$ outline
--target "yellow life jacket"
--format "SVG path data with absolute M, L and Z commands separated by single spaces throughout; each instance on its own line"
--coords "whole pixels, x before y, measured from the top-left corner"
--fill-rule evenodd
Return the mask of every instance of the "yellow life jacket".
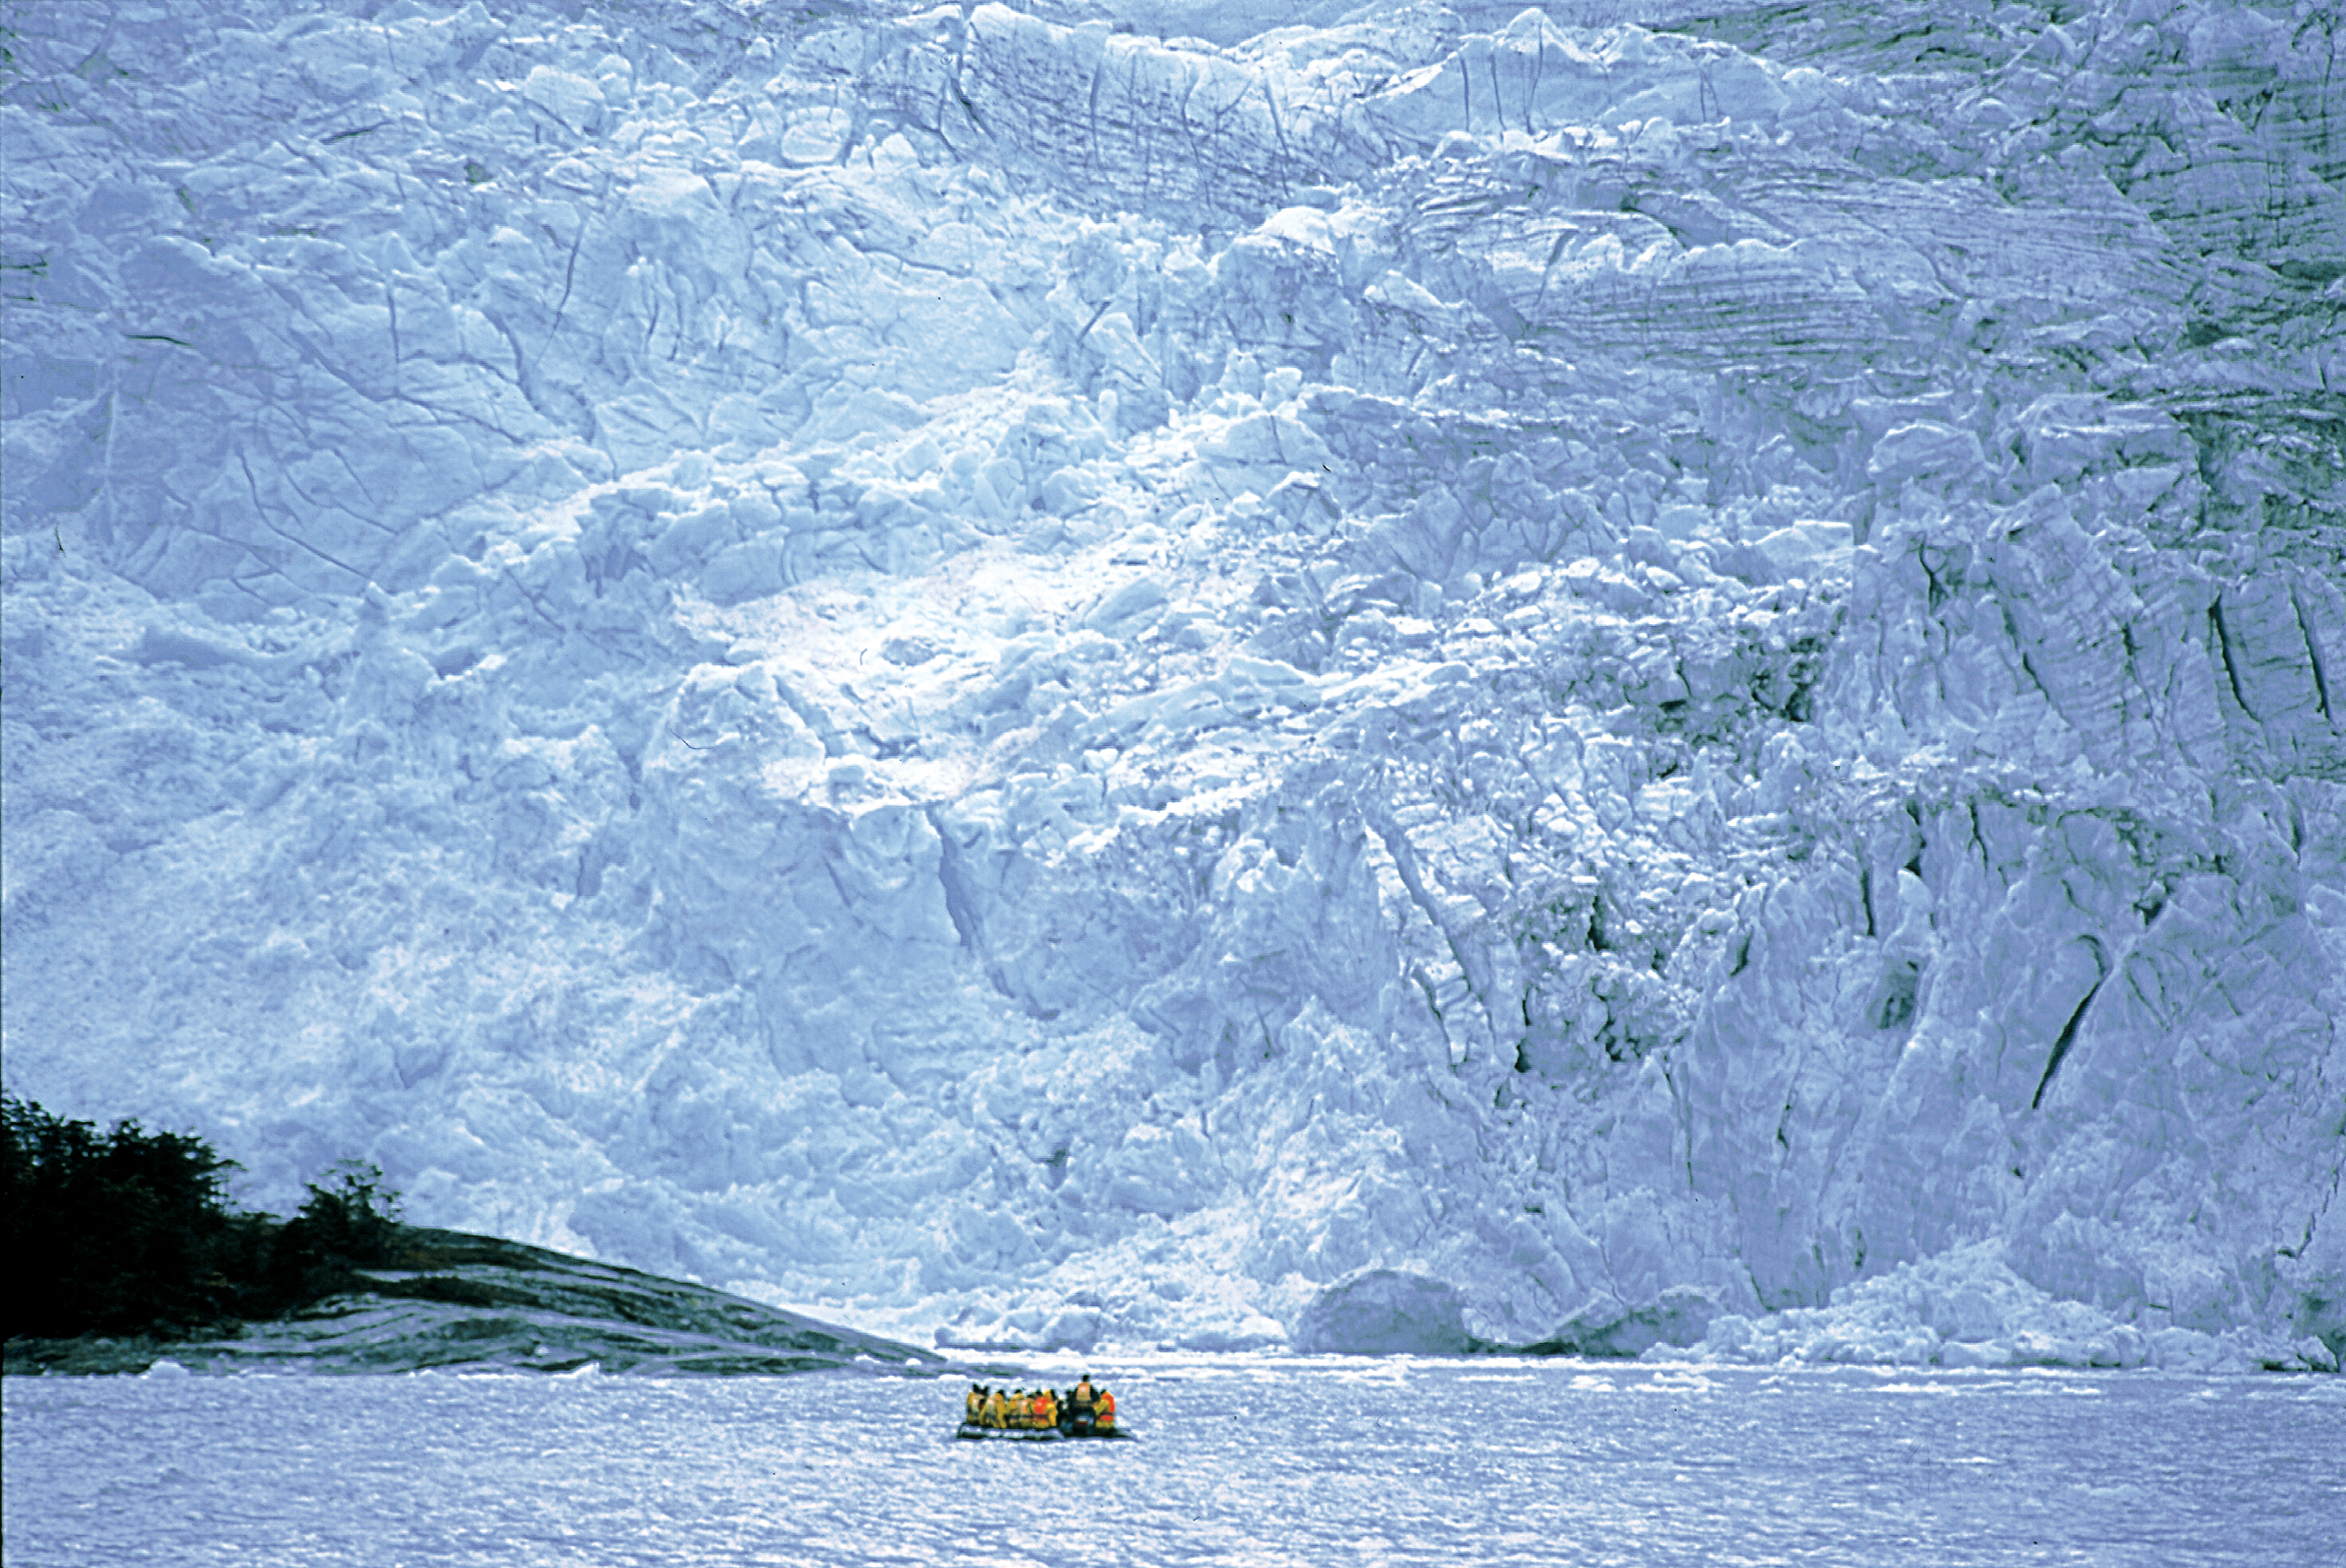
M 981 1397 L 974 1388 L 965 1394 L 965 1410 L 964 1421 L 974 1423 L 979 1420 L 982 1412 L 983 1403 Z
M 984 1403 L 983 1418 L 985 1423 L 999 1429 L 1005 1426 L 1005 1396 L 1000 1389 L 993 1390 Z

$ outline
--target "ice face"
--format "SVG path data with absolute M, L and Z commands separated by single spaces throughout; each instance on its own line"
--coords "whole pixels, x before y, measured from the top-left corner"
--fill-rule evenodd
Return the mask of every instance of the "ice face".
M 423 1221 L 498 1231 L 962 1344 L 1749 1346 L 2095 1345 L 2096 1334 L 2273 1360 L 2341 1343 L 2346 905 L 2339 341 L 2346 229 L 2322 97 L 2338 46 L 2314 9 L 2090 5 L 2085 11 L 1692 13 L 1647 7 L 862 6 L 822 18 L 700 0 L 654 17 L 406 1 L 393 7 L 93 5 L 21 11 L 7 135 L 5 1038 L 9 1087 L 65 1111 L 198 1126 L 246 1165 L 264 1202 L 341 1154 L 380 1161 Z

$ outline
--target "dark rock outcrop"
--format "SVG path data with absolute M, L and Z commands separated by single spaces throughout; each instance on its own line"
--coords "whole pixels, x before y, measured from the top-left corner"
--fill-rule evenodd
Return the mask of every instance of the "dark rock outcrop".
M 441 1367 L 571 1372 L 594 1365 L 612 1373 L 734 1375 L 841 1369 L 933 1376 L 945 1365 L 934 1353 L 764 1306 L 724 1292 L 502 1239 L 454 1231 L 403 1227 L 384 1265 L 356 1270 L 362 1288 L 327 1298 L 277 1320 L 250 1323 L 233 1337 L 170 1340 L 144 1337 L 9 1340 L 6 1372 L 102 1374 L 142 1371 L 161 1360 L 200 1371 L 398 1372 Z

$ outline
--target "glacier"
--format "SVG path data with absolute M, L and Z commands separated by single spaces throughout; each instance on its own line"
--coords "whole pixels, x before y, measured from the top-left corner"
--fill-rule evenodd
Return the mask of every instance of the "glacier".
M 5 1040 L 8 1087 L 64 1113 L 198 1127 L 276 1202 L 337 1156 L 379 1161 L 420 1220 L 588 1253 L 952 1347 L 1566 1350 L 1720 1359 L 2331 1368 L 2346 1349 L 2346 137 L 2333 8 L 2206 0 L 1246 4 L 1234 0 L 1035 0 L 1030 5 L 96 0 L 5 7 Z

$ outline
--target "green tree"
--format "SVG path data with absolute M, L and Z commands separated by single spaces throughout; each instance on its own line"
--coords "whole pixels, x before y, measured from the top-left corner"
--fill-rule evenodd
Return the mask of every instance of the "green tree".
M 5 1333 L 45 1335 L 191 1326 L 214 1320 L 233 1305 L 234 1288 L 212 1268 L 214 1252 L 238 1222 L 225 1201 L 226 1174 L 238 1168 L 200 1138 L 178 1133 L 148 1131 L 133 1119 L 118 1122 L 109 1134 L 88 1123 L 54 1116 L 36 1104 L 0 1097 L 0 1194 L 15 1284 L 5 1298 Z
M 353 1267 L 385 1261 L 401 1225 L 398 1196 L 384 1187 L 382 1170 L 371 1164 L 346 1159 L 336 1164 L 323 1181 L 306 1184 L 307 1198 L 294 1217 L 276 1235 L 269 1275 L 272 1308 L 280 1312 L 350 1287 Z
M 194 1135 L 148 1131 L 132 1119 L 117 1123 L 111 1131 L 52 1115 L 36 1104 L 0 1095 L 0 1195 L 11 1272 L 10 1288 L 0 1298 L 0 1329 L 8 1337 L 66 1338 L 86 1333 L 154 1333 L 168 1338 L 224 1325 L 230 1319 L 272 1318 L 354 1284 L 353 1268 L 389 1258 L 401 1228 L 398 1200 L 374 1166 L 345 1160 L 307 1188 L 308 1197 L 291 1222 L 230 1207 L 224 1190 L 228 1174 L 240 1168 Z

